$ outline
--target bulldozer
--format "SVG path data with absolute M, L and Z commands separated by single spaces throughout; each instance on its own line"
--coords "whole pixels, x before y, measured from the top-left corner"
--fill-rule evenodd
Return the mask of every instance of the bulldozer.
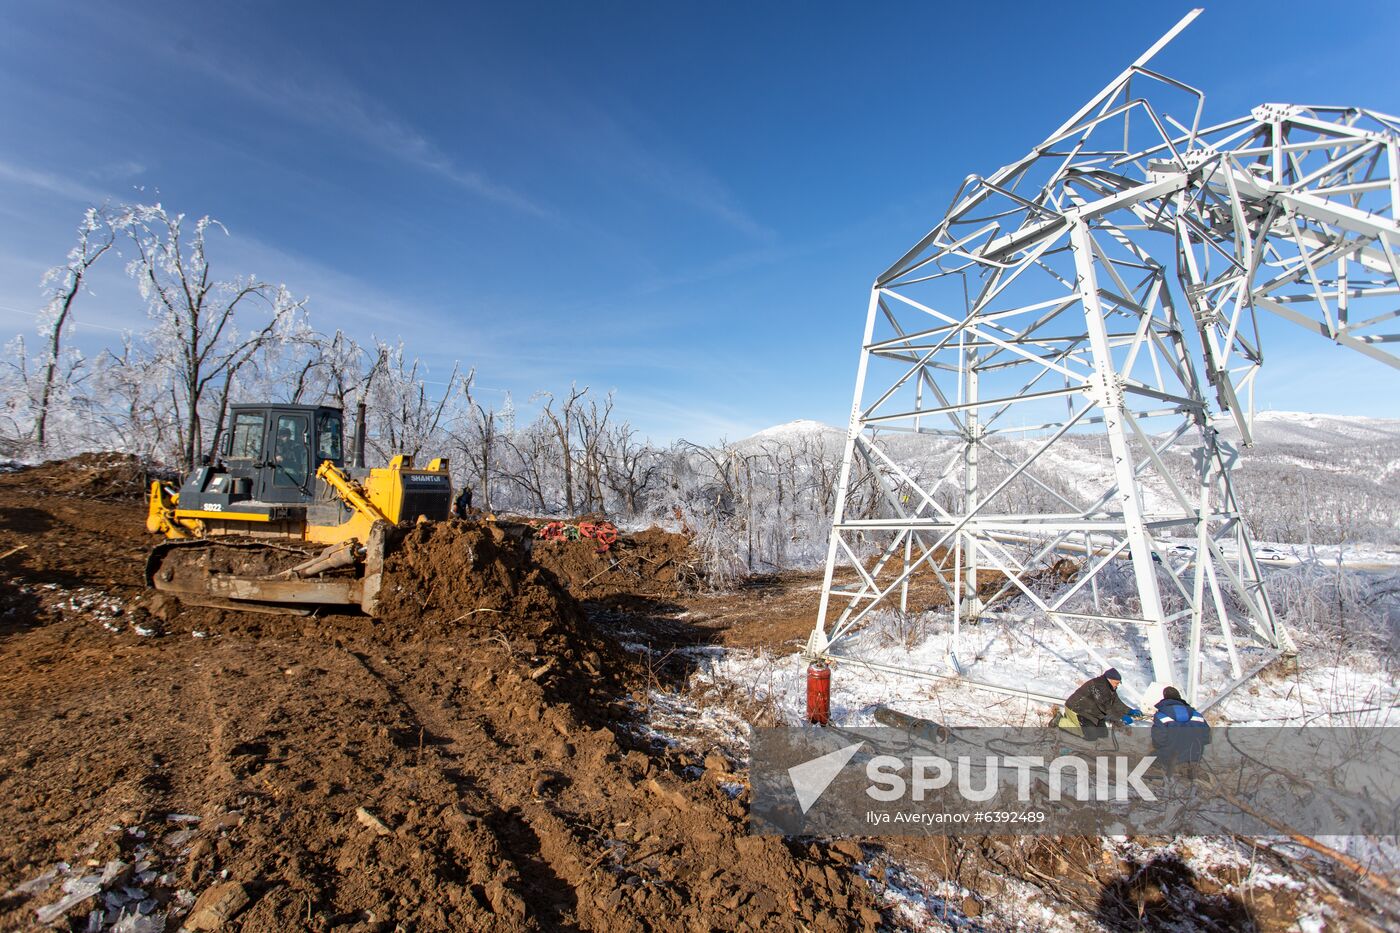
M 363 430 L 358 431 L 352 465 L 345 462 L 343 413 L 336 407 L 265 403 L 232 405 L 216 459 L 192 470 L 178 488 L 154 480 L 149 489 L 146 530 L 165 537 L 149 554 L 145 575 L 148 586 L 193 605 L 264 612 L 306 614 L 331 606 L 373 615 L 381 584 L 388 534 L 401 522 L 448 519 L 453 504 L 448 459 L 437 457 L 419 469 L 410 455 L 396 454 L 385 468 L 364 469 Z

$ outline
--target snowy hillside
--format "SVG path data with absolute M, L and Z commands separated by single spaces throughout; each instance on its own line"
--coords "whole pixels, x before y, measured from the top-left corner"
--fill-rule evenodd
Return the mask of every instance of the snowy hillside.
M 829 437 L 844 438 L 845 429 L 818 421 L 807 419 L 798 419 L 761 430 L 740 443 L 759 442 L 767 440 L 792 441 L 810 437 Z
M 1298 444 L 1323 447 L 1386 444 L 1400 445 L 1400 419 L 1377 419 L 1358 416 L 1328 415 L 1299 412 L 1268 411 L 1255 414 L 1253 428 L 1255 446 Z M 1239 435 L 1232 418 L 1225 417 L 1219 420 L 1217 425 L 1223 435 L 1233 442 L 1238 441 Z
M 1255 417 L 1253 446 L 1241 449 L 1234 475 L 1237 490 L 1255 538 L 1263 542 L 1326 545 L 1400 545 L 1400 420 L 1289 412 L 1262 412 Z M 1021 498 L 1027 511 L 1063 509 L 1067 500 L 1087 507 L 1114 483 L 1107 444 L 1101 433 L 1071 434 L 1043 454 L 1032 469 L 1037 483 L 1009 490 L 1008 495 Z M 882 447 L 913 476 L 941 475 L 958 446 L 948 438 L 894 434 L 883 438 Z M 810 419 L 770 427 L 735 445 L 745 449 L 826 445 L 839 457 L 845 430 Z M 1144 477 L 1143 499 L 1149 512 L 1170 505 L 1170 491 L 1149 471 Z M 1177 445 L 1165 457 L 1180 483 L 1191 485 L 1192 464 L 1187 445 Z M 1012 460 L 1028 455 L 1039 442 L 1004 440 L 995 445 Z M 984 483 L 994 484 L 1005 471 L 1005 462 L 992 457 L 983 463 Z M 1239 447 L 1239 435 L 1230 418 L 1216 423 L 1225 439 Z M 956 480 L 944 488 L 951 496 Z M 1052 490 L 1065 498 L 1054 500 Z
M 1236 487 L 1256 538 L 1266 541 L 1329 544 L 1368 542 L 1389 545 L 1400 544 L 1400 420 L 1284 412 L 1263 412 L 1255 417 L 1253 447 L 1242 450 L 1236 473 Z M 1233 429 L 1221 429 L 1224 436 L 1234 441 L 1239 437 Z

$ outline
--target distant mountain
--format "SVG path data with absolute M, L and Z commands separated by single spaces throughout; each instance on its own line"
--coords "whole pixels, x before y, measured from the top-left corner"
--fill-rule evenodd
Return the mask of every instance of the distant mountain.
M 1234 469 L 1234 484 L 1247 522 L 1258 541 L 1285 542 L 1400 544 L 1400 420 L 1265 410 L 1255 415 L 1253 448 L 1242 449 Z M 1115 484 L 1111 453 L 1102 433 L 1067 434 L 1060 443 L 1041 455 L 1031 470 L 1035 483 L 1018 482 L 1006 495 L 1021 502 L 1022 512 L 1088 506 Z M 770 427 L 734 445 L 741 450 L 755 453 L 774 448 L 821 450 L 831 459 L 840 458 L 846 431 L 825 423 L 804 419 Z M 913 476 L 927 478 L 937 476 L 957 453 L 957 442 L 951 438 L 892 434 L 884 438 L 882 449 Z M 1180 488 L 1191 488 L 1196 474 L 1188 438 L 1162 457 Z M 1150 469 L 1143 476 L 1142 496 L 1148 511 L 1171 509 L 1172 489 Z M 996 444 L 1006 457 L 1017 460 L 1032 453 L 1039 441 L 1010 436 Z M 992 488 L 1010 468 L 1005 458 L 989 457 L 981 461 L 982 481 Z M 1224 438 L 1238 445 L 1238 432 L 1229 416 L 1215 421 Z M 944 492 L 959 486 L 956 477 Z
M 1400 442 L 1400 419 L 1378 419 L 1369 417 L 1280 411 L 1265 411 L 1256 413 L 1253 424 L 1254 441 L 1256 446 L 1278 445 L 1320 447 L 1340 446 L 1345 448 L 1362 445 L 1389 444 Z M 1238 432 L 1231 417 L 1217 419 L 1217 425 L 1225 437 L 1233 441 L 1238 439 Z
M 799 419 L 793 421 L 769 427 L 738 443 L 761 442 L 767 440 L 792 440 L 803 437 L 828 437 L 843 438 L 846 430 L 816 420 Z

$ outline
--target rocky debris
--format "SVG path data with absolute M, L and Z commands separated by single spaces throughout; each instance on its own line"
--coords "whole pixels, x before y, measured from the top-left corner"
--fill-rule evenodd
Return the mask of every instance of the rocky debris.
M 381 836 L 387 836 L 392 834 L 392 830 L 376 816 L 367 809 L 363 807 L 358 807 L 355 813 L 357 821 L 362 825 Z
M 35 912 L 38 922 L 45 925 L 50 925 L 61 919 L 82 903 L 95 897 L 102 892 L 101 878 L 95 874 L 65 880 L 62 885 L 63 897 L 53 903 L 39 907 Z
M 130 913 L 123 915 L 111 929 L 111 933 L 164 933 L 166 926 L 166 918 L 164 914 L 156 912 L 149 914 Z
M 4 893 L 4 899 L 8 899 L 18 896 L 33 896 L 44 893 L 58 878 L 70 871 L 69 863 L 61 862 L 53 865 L 28 881 L 21 883 Z
M 197 902 L 193 893 L 178 882 L 175 871 L 183 863 L 192 884 L 209 875 L 207 860 L 200 861 L 201 844 L 208 853 L 227 829 L 238 826 L 239 814 L 228 812 L 214 819 L 206 833 L 198 828 L 201 816 L 184 813 L 169 813 L 163 818 L 140 809 L 129 809 L 119 814 L 121 821 L 106 826 L 100 838 L 79 849 L 71 861 L 58 862 L 5 893 L 0 902 L 42 899 L 59 883 L 62 896 L 30 909 L 38 923 L 46 925 L 63 924 L 92 933 L 165 933 L 168 919 L 180 916 Z M 97 856 L 107 852 L 105 861 Z
M 128 615 L 125 600 L 102 589 L 86 586 L 67 588 L 56 583 L 29 584 L 0 579 L 0 619 L 30 613 L 48 619 L 75 619 L 96 624 L 106 631 L 115 634 L 125 631 L 135 619 Z
M 161 909 L 161 900 L 148 890 L 157 882 L 157 874 L 144 859 L 135 864 L 119 859 L 111 859 L 97 872 L 71 876 L 72 868 L 66 863 L 58 863 L 37 877 L 9 892 L 36 896 L 45 892 L 57 877 L 69 875 L 61 884 L 63 897 L 34 909 L 35 919 L 42 925 L 55 925 L 80 909 L 87 911 L 83 929 L 93 932 L 112 931 L 116 933 L 158 933 L 164 929 L 167 913 Z M 98 867 L 93 860 L 88 860 L 89 867 Z M 96 905 L 88 904 L 95 899 Z
M 222 929 L 224 924 L 235 917 L 247 907 L 251 899 L 245 887 L 237 881 L 228 881 L 208 888 L 199 896 L 184 923 L 185 928 L 192 931 L 216 931 Z

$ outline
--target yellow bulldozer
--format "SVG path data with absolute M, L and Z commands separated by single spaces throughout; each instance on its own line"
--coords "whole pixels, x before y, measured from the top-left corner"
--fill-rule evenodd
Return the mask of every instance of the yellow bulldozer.
M 220 459 L 192 470 L 177 489 L 157 481 L 149 489 L 147 529 L 166 538 L 150 554 L 146 569 L 147 584 L 186 603 L 230 609 L 305 614 L 322 607 L 350 607 L 372 615 L 380 588 L 388 531 L 400 522 L 447 519 L 453 506 L 448 461 L 440 457 L 417 469 L 409 455 L 395 455 L 387 467 L 364 469 L 362 445 L 350 466 L 345 465 L 342 411 L 334 407 L 274 404 L 242 404 L 231 406 L 228 430 L 219 444 Z

